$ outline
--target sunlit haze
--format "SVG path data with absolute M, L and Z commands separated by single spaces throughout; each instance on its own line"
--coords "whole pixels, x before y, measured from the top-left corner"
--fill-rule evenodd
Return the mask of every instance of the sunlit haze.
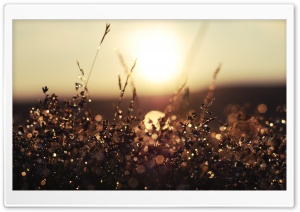
M 138 75 L 145 80 L 149 81 L 151 83 L 164 83 L 167 81 L 174 80 L 175 77 L 178 77 L 178 73 L 180 70 L 180 57 L 182 57 L 179 48 L 179 41 L 177 36 L 169 30 L 159 29 L 156 31 L 151 31 L 147 33 L 141 37 L 140 46 L 140 50 L 138 54 L 138 63 L 139 67 Z
M 186 80 L 191 92 L 196 92 L 209 86 L 215 69 L 221 63 L 222 67 L 216 83 L 217 86 L 250 85 L 256 84 L 263 85 L 286 84 L 286 26 L 285 21 L 277 20 L 216 20 L 212 21 L 190 20 L 74 20 L 15 20 L 13 24 L 13 100 L 23 100 L 34 101 L 42 96 L 42 86 L 49 86 L 49 93 L 55 93 L 61 97 L 69 97 L 75 94 L 75 84 L 78 80 L 79 71 L 76 62 L 77 60 L 85 72 L 85 76 L 89 74 L 95 54 L 105 28 L 106 22 L 111 23 L 111 30 L 107 35 L 100 50 L 88 84 L 89 92 L 93 98 L 115 98 L 119 97 L 118 76 L 119 74 L 123 84 L 126 79 L 126 72 L 119 59 L 118 52 L 122 55 L 129 70 L 137 59 L 136 66 L 133 71 L 132 76 L 139 96 L 172 94 L 179 85 L 179 81 Z

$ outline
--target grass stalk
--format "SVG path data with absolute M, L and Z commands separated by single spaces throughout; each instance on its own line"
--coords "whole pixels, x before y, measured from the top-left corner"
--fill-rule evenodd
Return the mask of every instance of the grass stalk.
M 92 64 L 89 74 L 87 78 L 85 86 L 85 90 L 87 90 L 87 86 L 92 72 L 93 70 L 94 65 L 100 49 L 103 42 L 106 36 L 110 31 L 110 24 L 106 24 L 106 26 L 105 31 L 99 44 L 95 55 Z

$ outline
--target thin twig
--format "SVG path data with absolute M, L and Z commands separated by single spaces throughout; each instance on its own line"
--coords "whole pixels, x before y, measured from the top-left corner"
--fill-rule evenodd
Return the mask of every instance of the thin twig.
M 129 78 L 130 78 L 134 68 L 135 68 L 137 60 L 138 59 L 136 59 L 130 71 L 128 72 L 126 80 L 124 85 L 122 89 L 121 90 L 119 100 L 116 107 L 116 112 L 117 110 L 118 111 L 124 95 L 126 87 L 127 87 Z M 115 120 L 117 113 L 117 112 L 115 114 L 114 120 Z M 136 92 L 135 95 L 136 97 Z
M 106 24 L 106 28 L 102 38 L 98 46 L 93 62 L 88 76 L 85 86 L 85 90 L 87 90 L 88 81 L 89 81 L 94 65 L 99 51 L 104 40 L 104 39 L 110 30 L 110 24 Z
M 123 89 L 122 88 L 120 97 L 124 97 L 123 96 L 125 92 L 125 90 L 128 84 L 129 78 L 130 78 L 134 68 L 135 68 L 136 64 L 136 60 L 137 61 L 136 59 L 130 71 L 127 75 L 127 76 Z
M 198 31 L 193 41 L 186 58 L 185 59 L 184 68 L 183 68 L 181 77 L 178 82 L 178 85 L 182 84 L 182 82 L 187 82 L 188 80 L 193 66 L 197 55 L 200 49 L 204 39 L 206 33 L 210 22 L 208 21 L 204 21 Z
M 185 86 L 186 86 L 187 82 L 188 81 L 184 81 L 180 87 L 178 87 L 178 88 L 171 98 L 170 98 L 168 106 L 166 107 L 164 111 L 165 115 L 165 117 L 168 117 L 169 114 L 172 110 L 173 112 L 174 103 L 176 103 L 176 101 L 179 95 Z M 171 108 L 171 111 L 170 110 Z
M 213 78 L 211 84 L 209 88 L 209 90 L 204 100 L 204 104 L 208 105 L 211 101 L 212 101 L 215 89 L 215 84 L 217 76 L 221 68 L 221 62 L 215 71 L 213 75 Z
M 126 64 L 122 54 L 118 51 L 117 50 L 117 54 L 120 62 L 124 70 L 126 75 L 130 74 L 129 73 L 128 66 Z M 136 88 L 133 80 L 132 77 L 129 78 L 132 89 L 133 90 Z
M 216 79 L 219 72 L 221 68 L 221 62 L 215 71 L 213 75 L 213 78 L 211 83 L 209 87 L 209 90 L 204 100 L 203 108 L 202 112 L 200 116 L 200 125 L 204 125 L 206 123 L 204 122 L 203 122 L 205 115 L 209 112 L 208 107 L 210 107 L 212 104 L 214 100 L 213 95 L 214 97 L 215 85 Z
M 120 62 L 124 70 L 126 75 L 130 74 L 129 73 L 129 70 L 127 64 L 126 64 L 122 54 L 121 55 L 120 51 L 116 51 L 117 54 Z M 135 94 L 136 98 L 135 99 L 135 101 L 138 109 L 140 106 L 140 104 L 138 96 L 136 91 L 136 87 L 132 77 L 130 76 L 129 80 L 132 88 L 132 90 Z

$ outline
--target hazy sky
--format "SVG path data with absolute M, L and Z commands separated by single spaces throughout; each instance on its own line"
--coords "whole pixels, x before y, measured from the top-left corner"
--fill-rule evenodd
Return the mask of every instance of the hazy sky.
M 111 23 L 111 30 L 106 37 L 98 55 L 88 86 L 90 93 L 92 97 L 108 97 L 117 98 L 119 94 L 118 81 L 118 74 L 120 74 L 124 85 L 126 75 L 117 55 L 118 50 L 122 55 L 129 68 L 133 65 L 134 61 L 137 57 L 137 64 L 132 76 L 139 95 L 157 95 L 174 93 L 180 81 L 188 77 L 188 85 L 192 93 L 208 87 L 215 69 L 221 63 L 222 67 L 217 80 L 217 86 L 229 85 L 260 84 L 285 84 L 286 78 L 286 28 L 285 21 L 278 20 L 221 20 L 217 21 L 183 20 L 114 20 L 110 21 L 94 20 L 14 20 L 13 25 L 13 94 L 14 100 L 26 99 L 33 100 L 43 97 L 42 86 L 48 86 L 50 93 L 55 93 L 62 98 L 69 97 L 75 94 L 75 82 L 79 82 L 78 76 L 79 72 L 76 61 L 78 60 L 87 77 L 90 69 L 99 43 L 103 34 L 107 22 Z M 127 91 L 131 95 L 129 86 Z

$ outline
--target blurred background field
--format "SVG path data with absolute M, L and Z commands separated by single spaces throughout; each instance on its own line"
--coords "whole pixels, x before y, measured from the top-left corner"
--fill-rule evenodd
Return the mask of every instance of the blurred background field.
M 272 86 L 262 87 L 258 86 L 252 87 L 217 87 L 214 96 L 215 100 L 210 110 L 218 117 L 218 120 L 225 122 L 227 118 L 226 115 L 226 107 L 230 105 L 238 105 L 242 106 L 246 104 L 249 115 L 253 113 L 257 108 L 258 105 L 263 104 L 267 105 L 268 109 L 265 115 L 273 118 L 276 114 L 276 108 L 279 106 L 286 105 L 286 86 Z M 171 95 L 165 95 L 161 96 L 144 96 L 139 98 L 139 107 L 142 111 L 144 115 L 148 112 L 152 110 L 164 111 L 164 110 L 170 99 Z M 112 120 L 114 115 L 113 105 L 116 105 L 117 101 L 117 97 L 110 99 L 93 99 L 91 103 L 89 103 L 88 108 L 90 108 L 94 115 L 101 114 L 104 119 Z M 24 102 L 14 101 L 13 107 L 14 121 L 15 126 L 24 123 L 28 117 L 30 109 L 38 104 L 37 101 Z M 196 93 L 191 93 L 189 98 L 188 105 L 182 105 L 188 109 L 199 110 L 201 104 L 203 103 L 207 90 Z M 131 98 L 123 99 L 124 108 L 129 105 Z M 39 97 L 43 98 L 42 91 Z M 220 123 L 216 122 L 211 123 L 217 125 Z M 63 101 L 63 98 L 58 97 L 59 100 Z

